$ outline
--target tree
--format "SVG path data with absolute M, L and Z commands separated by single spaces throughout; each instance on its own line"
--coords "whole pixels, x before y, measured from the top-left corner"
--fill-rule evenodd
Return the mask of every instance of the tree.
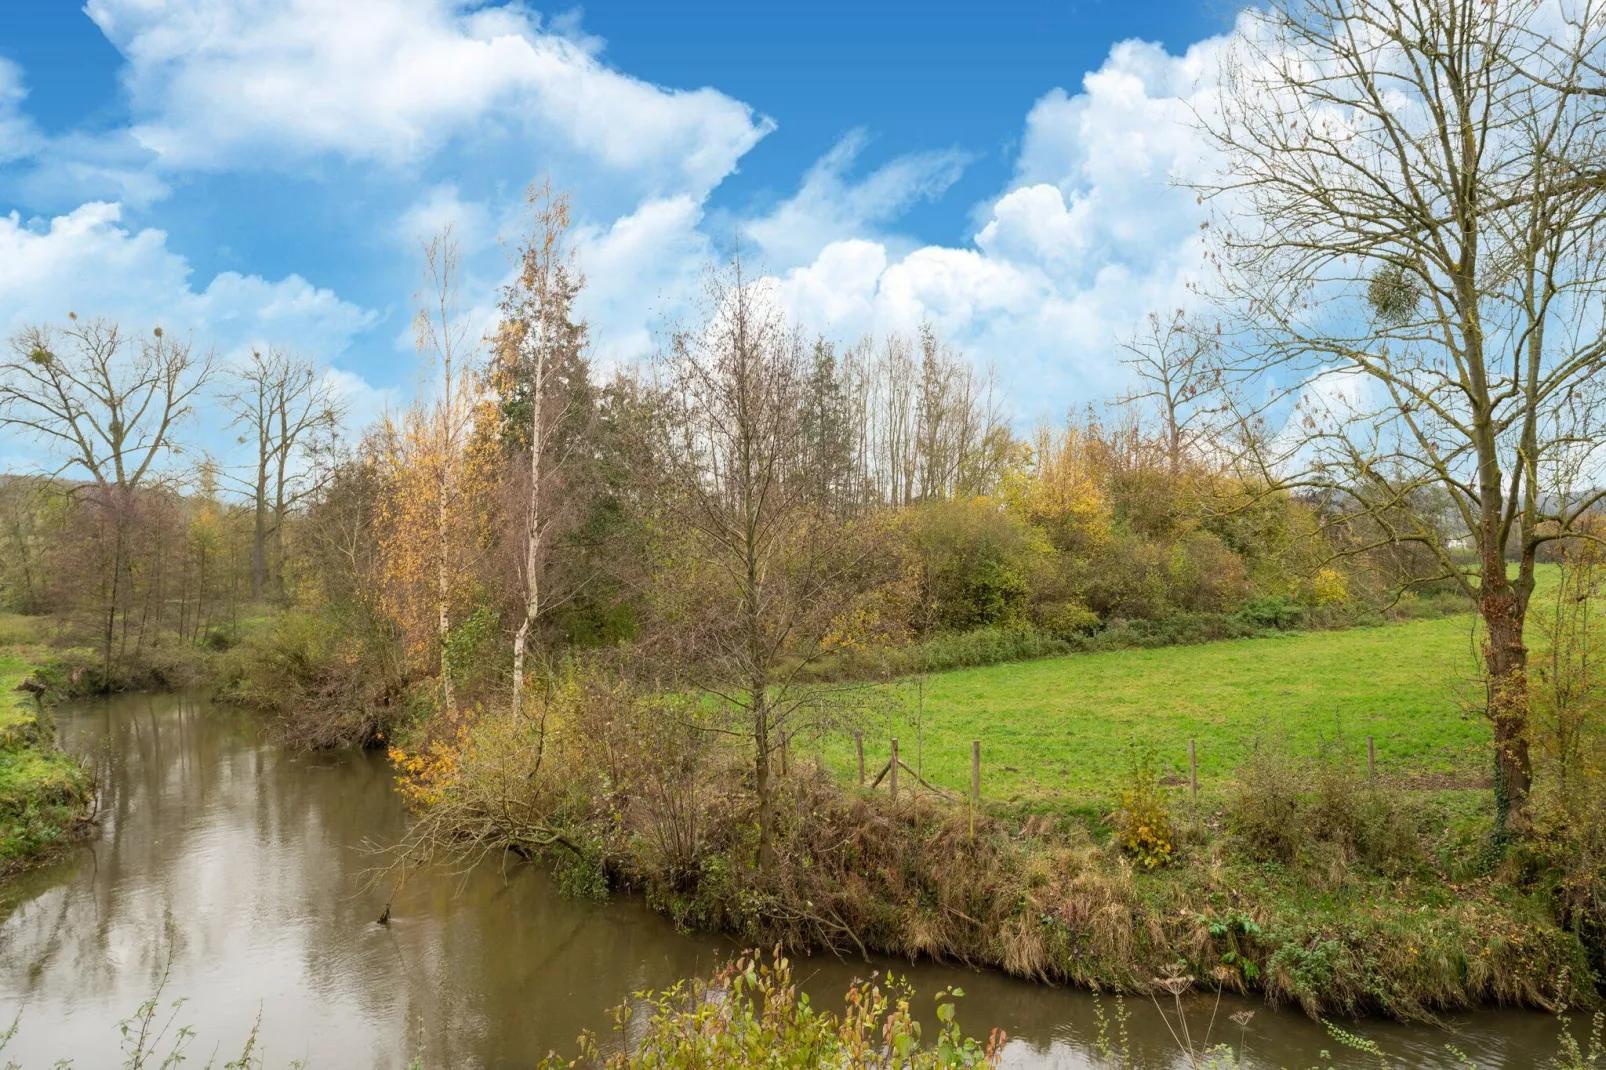
M 11 358 L 0 363 L 0 424 L 35 436 L 62 462 L 54 474 L 73 472 L 87 479 L 90 501 L 110 520 L 113 544 L 103 610 L 103 671 L 109 672 L 117 612 L 126 592 L 128 526 L 137 491 L 158 477 L 160 461 L 178 450 L 172 434 L 193 408 L 194 398 L 212 373 L 213 355 L 194 356 L 190 342 L 174 341 L 159 327 L 136 343 L 114 322 L 99 318 L 84 322 L 71 315 L 65 326 L 24 328 L 11 341 Z
M 1249 436 L 1245 455 L 1269 486 L 1319 491 L 1353 515 L 1377 523 L 1381 540 L 1421 544 L 1476 599 L 1481 613 L 1501 833 L 1521 831 L 1530 781 L 1526 623 L 1539 547 L 1575 532 L 1606 491 L 1568 492 L 1573 478 L 1591 479 L 1600 461 L 1606 238 L 1606 101 L 1599 96 L 1606 24 L 1595 0 L 1277 0 L 1246 15 L 1236 52 L 1223 68 L 1220 114 L 1200 121 L 1225 163 L 1220 177 L 1200 184 L 1217 209 L 1209 230 L 1226 335 L 1247 354 L 1231 370 L 1262 385 L 1270 403 L 1239 411 L 1247 424 L 1293 410 L 1281 434 Z M 1409 507 L 1430 486 L 1443 489 L 1477 548 L 1477 564 L 1463 568 L 1451 557 L 1438 519 Z
M 528 198 L 533 214 L 533 232 L 521 251 L 519 276 L 504 294 L 503 350 L 507 353 L 504 390 L 528 415 L 517 433 L 528 455 L 528 488 L 524 506 L 522 579 L 523 603 L 521 620 L 514 637 L 512 690 L 515 709 L 523 702 L 526 653 L 531 632 L 544 610 L 542 578 L 550 535 L 556 519 L 555 486 L 566 456 L 558 441 L 560 429 L 573 401 L 573 390 L 553 389 L 557 364 L 578 362 L 585 343 L 586 326 L 573 320 L 572 307 L 585 279 L 573 267 L 567 241 L 571 215 L 567 195 L 553 190 L 549 181 L 531 189 Z
M 267 546 L 271 537 L 275 552 L 270 572 L 275 595 L 283 599 L 283 531 L 286 514 L 309 490 L 304 466 L 297 466 L 297 451 L 322 433 L 332 433 L 337 426 L 345 407 L 334 389 L 313 361 L 271 347 L 266 354 L 254 350 L 249 361 L 231 372 L 235 387 L 223 397 L 238 426 L 243 425 L 256 450 L 251 488 L 254 513 L 252 556 L 252 597 L 259 600 L 270 577 Z
M 805 466 L 817 483 L 815 493 L 819 501 L 843 503 L 852 501 L 861 490 L 855 483 L 854 445 L 851 433 L 851 410 L 833 345 L 822 337 L 813 344 L 806 384 L 802 428 L 806 457 Z
M 661 621 L 661 641 L 685 667 L 692 683 L 740 715 L 736 732 L 752 745 L 761 869 L 769 870 L 774 857 L 774 757 L 813 707 L 813 696 L 798 681 L 829 647 L 857 594 L 851 574 L 858 560 L 852 523 L 819 501 L 819 482 L 806 468 L 810 360 L 802 340 L 736 263 L 728 276 L 710 275 L 708 317 L 697 329 L 676 333 L 663 366 L 665 411 L 654 444 L 664 561 L 652 585 Z
M 425 288 L 415 320 L 415 342 L 424 365 L 439 364 L 438 384 L 434 399 L 416 401 L 399 428 L 387 426 L 379 444 L 386 464 L 386 488 L 379 505 L 384 532 L 380 541 L 391 611 L 401 620 L 413 651 L 429 649 L 420 631 L 426 600 L 435 644 L 442 703 L 448 715 L 456 711 L 454 683 L 447 656 L 454 604 L 471 575 L 469 556 L 476 543 L 477 494 L 461 495 L 464 477 L 484 475 L 468 466 L 467 449 L 481 390 L 468 356 L 468 335 L 459 315 L 459 250 L 450 225 L 422 244 L 425 261 Z M 433 574 L 428 596 L 419 590 L 421 578 Z
M 1215 359 L 1215 341 L 1199 324 L 1191 323 L 1181 309 L 1170 320 L 1162 320 L 1157 313 L 1149 313 L 1143 330 L 1121 344 L 1132 355 L 1123 362 L 1137 377 L 1140 385 L 1119 399 L 1123 405 L 1151 407 L 1159 418 L 1170 475 L 1179 475 L 1185 457 L 1212 438 L 1212 422 L 1221 415 L 1217 386 L 1222 375 Z

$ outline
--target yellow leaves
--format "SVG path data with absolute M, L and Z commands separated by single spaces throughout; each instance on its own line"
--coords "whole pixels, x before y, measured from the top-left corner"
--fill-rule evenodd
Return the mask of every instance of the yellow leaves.
M 396 770 L 395 782 L 398 790 L 411 806 L 422 809 L 438 804 L 455 782 L 462 767 L 464 752 L 468 739 L 468 727 L 463 725 L 452 738 L 428 740 L 418 752 L 412 753 L 393 745 L 387 749 L 387 756 Z
M 1321 568 L 1311 580 L 1312 595 L 1316 605 L 1320 606 L 1344 604 L 1350 598 L 1345 578 L 1333 568 Z
M 1040 429 L 1031 452 L 1033 462 L 1029 475 L 1019 476 L 1007 489 L 1016 508 L 1035 524 L 1041 524 L 1063 535 L 1074 535 L 1076 541 L 1089 549 L 1103 544 L 1108 539 L 1112 517 L 1110 505 L 1100 486 L 1101 481 L 1097 453 L 1091 446 L 1088 433 L 1075 424 L 1060 430 Z
M 473 564 L 490 523 L 497 474 L 471 432 L 477 421 L 486 420 L 488 411 L 471 378 L 465 376 L 454 391 L 452 404 L 415 405 L 398 425 L 389 425 L 377 460 L 383 475 L 377 522 L 380 554 L 381 604 L 400 624 L 408 657 L 420 667 L 432 668 L 440 637 L 440 618 L 444 604 L 449 617 L 470 600 L 474 581 Z

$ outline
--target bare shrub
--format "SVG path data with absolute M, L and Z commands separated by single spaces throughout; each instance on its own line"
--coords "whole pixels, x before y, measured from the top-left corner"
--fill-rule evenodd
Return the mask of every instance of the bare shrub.
M 1293 754 L 1286 736 L 1271 733 L 1258 740 L 1240 773 L 1228 807 L 1229 829 L 1238 847 L 1254 859 L 1304 868 L 1323 875 L 1330 886 L 1342 883 L 1354 863 L 1387 876 L 1400 876 L 1419 865 L 1425 852 L 1400 800 L 1391 791 L 1366 783 L 1332 745 L 1324 746 L 1316 756 L 1303 759 Z

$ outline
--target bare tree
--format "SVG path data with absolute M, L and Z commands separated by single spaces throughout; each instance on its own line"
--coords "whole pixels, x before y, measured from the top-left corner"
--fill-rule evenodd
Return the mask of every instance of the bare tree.
M 1191 323 L 1181 309 L 1169 319 L 1164 321 L 1157 313 L 1149 313 L 1143 328 L 1121 344 L 1131 355 L 1124 362 L 1140 381 L 1135 389 L 1119 397 L 1122 405 L 1151 408 L 1159 419 L 1170 473 L 1176 476 L 1185 457 L 1212 436 L 1213 424 L 1223 412 L 1218 393 L 1222 378 L 1214 341 L 1201 324 Z
M 854 455 L 855 482 L 861 498 L 899 507 L 950 496 L 986 493 L 1000 472 L 1010 439 L 1010 431 L 995 398 L 991 373 L 981 374 L 927 324 L 914 340 L 893 332 L 878 344 L 866 338 L 843 355 L 840 365 L 844 434 Z
M 808 347 L 742 272 L 739 260 L 728 276 L 711 276 L 708 319 L 695 330 L 676 334 L 664 367 L 667 411 L 655 449 L 662 476 L 657 488 L 666 547 L 663 565 L 652 587 L 663 622 L 663 643 L 676 652 L 694 684 L 740 715 L 734 731 L 752 745 L 761 868 L 768 870 L 774 857 L 775 758 L 799 723 L 818 708 L 818 696 L 800 684 L 800 675 L 819 659 L 856 593 L 848 578 L 856 560 L 851 524 L 821 505 L 818 481 L 803 462 L 807 454 Z
M 253 439 L 256 452 L 251 484 L 254 513 L 252 556 L 252 596 L 259 601 L 270 578 L 276 597 L 283 598 L 283 528 L 287 512 L 310 490 L 307 466 L 299 464 L 298 450 L 320 435 L 334 431 L 345 408 L 336 391 L 314 362 L 271 347 L 266 354 L 254 350 L 249 361 L 231 372 L 234 388 L 222 398 L 235 417 L 235 424 L 246 429 L 241 441 Z M 272 563 L 268 562 L 268 544 L 271 539 L 275 551 Z
M 1265 404 L 1243 414 L 1247 421 L 1288 419 L 1280 434 L 1250 436 L 1247 455 L 1270 486 L 1314 488 L 1347 513 L 1373 522 L 1382 540 L 1426 546 L 1481 607 L 1501 830 L 1521 830 L 1530 783 L 1526 623 L 1537 550 L 1549 540 L 1572 535 L 1606 492 L 1564 493 L 1565 474 L 1600 473 L 1606 238 L 1606 114 L 1597 79 L 1606 51 L 1606 23 L 1598 0 L 1277 0 L 1249 13 L 1221 82 L 1221 115 L 1201 120 L 1226 166 L 1200 190 L 1217 206 L 1210 257 L 1229 337 L 1248 354 L 1232 369 L 1261 383 Z M 1477 564 L 1463 568 L 1450 554 L 1439 518 L 1411 508 L 1429 486 L 1441 489 L 1477 547 Z
M 178 450 L 172 433 L 193 408 L 194 398 L 214 368 L 211 353 L 196 358 L 188 341 L 174 341 L 158 326 L 147 338 L 130 339 L 115 322 L 98 318 L 85 322 L 72 315 L 64 326 L 25 328 L 11 339 L 11 358 L 0 363 L 0 424 L 35 436 L 62 464 L 53 474 L 75 473 L 86 479 L 93 502 L 109 516 L 114 530 L 114 546 L 104 608 L 103 670 L 109 672 L 116 617 L 122 599 L 127 563 L 127 519 L 136 491 L 157 478 L 160 461 Z

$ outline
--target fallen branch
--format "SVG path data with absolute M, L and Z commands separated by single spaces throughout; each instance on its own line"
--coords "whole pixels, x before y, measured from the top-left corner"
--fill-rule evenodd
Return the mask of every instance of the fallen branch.
M 946 790 L 931 784 L 927 781 L 900 759 L 899 764 L 902 768 L 913 776 L 917 782 L 931 791 L 953 801 L 957 796 Z

